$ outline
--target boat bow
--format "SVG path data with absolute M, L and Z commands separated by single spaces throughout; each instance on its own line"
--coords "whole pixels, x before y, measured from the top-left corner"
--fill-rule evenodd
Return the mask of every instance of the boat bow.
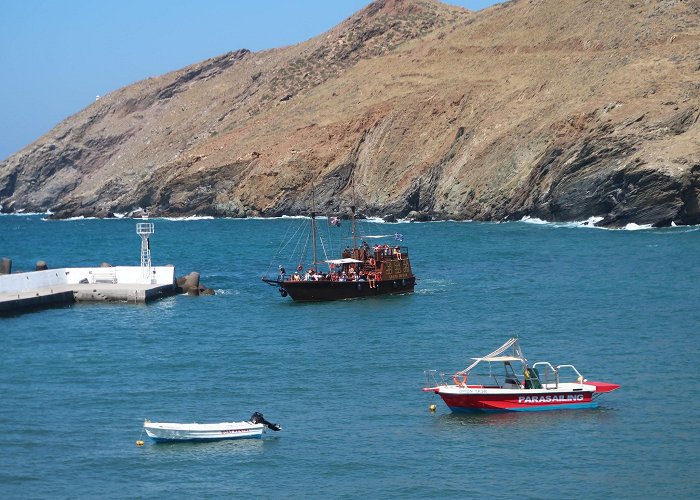
M 591 381 L 587 381 L 584 383 L 596 387 L 594 392 L 599 393 L 604 393 L 611 392 L 621 387 L 619 384 L 610 383 L 606 382 Z

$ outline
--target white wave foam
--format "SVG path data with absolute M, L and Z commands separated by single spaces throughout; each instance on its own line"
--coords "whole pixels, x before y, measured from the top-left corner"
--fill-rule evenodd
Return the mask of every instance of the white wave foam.
M 379 224 L 383 224 L 387 223 L 383 218 L 379 217 L 368 217 L 364 219 L 361 220 L 368 223 Z
M 3 214 L 5 213 L 1 213 L 0 216 L 21 216 L 25 217 L 32 216 L 46 215 L 50 215 L 53 213 L 49 212 L 51 211 L 42 213 L 43 212 L 30 212 L 18 211 L 18 212 Z
M 534 217 L 527 216 L 523 216 L 521 220 L 519 221 L 531 224 L 535 224 L 539 225 L 550 224 L 550 222 Z
M 653 227 L 651 224 L 639 225 L 635 223 L 628 223 L 625 227 L 620 229 L 631 231 L 653 229 Z
M 594 216 L 590 217 L 585 221 L 575 223 L 578 225 L 587 226 L 596 226 L 597 223 L 603 220 L 603 217 L 599 216 Z
M 175 221 L 190 221 L 207 220 L 211 220 L 216 218 L 212 216 L 203 216 L 191 215 L 193 216 L 177 217 L 165 217 L 161 218 L 164 220 Z
M 524 216 L 520 222 L 539 225 L 549 225 L 553 227 L 580 228 L 590 228 L 606 230 L 626 230 L 631 231 L 653 229 L 653 225 L 649 224 L 640 225 L 635 223 L 629 223 L 625 226 L 621 228 L 609 228 L 595 225 L 599 222 L 603 220 L 603 217 L 597 216 L 593 216 L 583 221 L 557 222 L 552 222 L 533 217 Z

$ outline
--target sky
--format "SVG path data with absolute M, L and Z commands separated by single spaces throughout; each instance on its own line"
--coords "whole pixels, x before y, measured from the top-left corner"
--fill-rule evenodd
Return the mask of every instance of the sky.
M 89 105 L 96 97 L 152 76 L 157 76 L 224 53 L 242 48 L 257 51 L 299 43 L 327 31 L 370 3 L 366 0 L 54 0 L 0 0 L 0 162 L 34 141 L 64 119 Z M 450 0 L 444 2 L 478 11 L 503 0 Z

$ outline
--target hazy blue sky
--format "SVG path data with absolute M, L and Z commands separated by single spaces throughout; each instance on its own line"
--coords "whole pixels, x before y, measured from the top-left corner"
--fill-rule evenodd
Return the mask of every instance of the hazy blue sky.
M 156 76 L 243 47 L 255 51 L 298 43 L 325 32 L 368 4 L 371 0 L 199 0 L 0 0 L 0 161 L 32 142 L 62 120 L 89 105 L 96 97 L 151 76 Z M 448 0 L 450 4 L 478 10 L 503 0 Z

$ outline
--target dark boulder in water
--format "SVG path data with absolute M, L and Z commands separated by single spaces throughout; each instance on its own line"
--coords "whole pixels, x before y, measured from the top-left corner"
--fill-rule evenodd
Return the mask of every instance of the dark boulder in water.
M 176 279 L 176 283 L 177 291 L 180 293 L 185 293 L 192 296 L 205 295 L 214 295 L 215 293 L 213 289 L 204 286 L 200 284 L 200 273 L 196 272 L 192 272 L 187 275 Z
M 12 260 L 9 258 L 3 257 L 0 262 L 0 274 L 11 274 L 12 266 Z

